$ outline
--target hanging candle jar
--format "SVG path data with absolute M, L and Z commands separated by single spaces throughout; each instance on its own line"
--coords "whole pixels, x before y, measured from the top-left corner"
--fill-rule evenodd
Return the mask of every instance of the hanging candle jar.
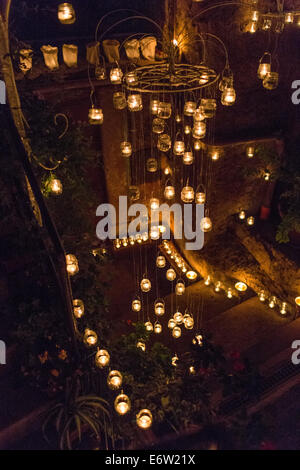
M 108 387 L 112 390 L 116 390 L 120 388 L 122 384 L 123 379 L 122 375 L 119 371 L 115 370 L 111 370 L 108 375 L 107 382 Z
M 225 88 L 221 96 L 221 104 L 225 106 L 230 106 L 234 104 L 236 99 L 236 93 L 233 87 L 229 88 Z
M 135 201 L 139 199 L 140 197 L 140 192 L 139 187 L 134 185 L 130 185 L 128 189 L 128 194 L 129 198 L 131 201 Z
M 178 136 L 176 136 L 176 139 L 174 143 L 173 150 L 174 155 L 176 155 L 180 156 L 184 154 L 185 148 L 185 144 L 183 140 Z
M 175 189 L 173 185 L 167 184 L 165 187 L 164 191 L 164 195 L 165 199 L 170 200 L 174 198 L 175 196 Z
M 130 157 L 132 154 L 132 146 L 130 142 L 125 141 L 120 144 L 121 155 L 124 157 Z
M 190 150 L 188 150 L 184 152 L 183 158 L 182 160 L 184 165 L 191 165 L 193 163 L 194 159 L 193 152 Z
M 149 292 L 151 289 L 151 283 L 149 279 L 145 278 L 144 277 L 140 283 L 141 290 L 144 292 Z
M 96 354 L 95 357 L 95 364 L 97 367 L 102 369 L 103 368 L 108 366 L 110 361 L 110 356 L 107 350 L 101 349 L 99 349 Z
M 193 115 L 194 123 L 202 121 L 205 119 L 205 115 L 203 106 L 199 106 L 195 111 L 195 113 Z
M 252 226 L 253 226 L 255 222 L 255 218 L 252 216 L 251 216 L 247 218 L 247 225 Z
M 87 347 L 91 347 L 96 345 L 98 341 L 98 337 L 96 332 L 88 328 L 86 328 L 84 332 L 83 341 L 84 343 Z
M 127 85 L 133 87 L 137 86 L 139 82 L 138 78 L 137 73 L 136 71 L 130 71 L 125 74 L 125 78 Z
M 181 328 L 179 326 L 175 326 L 172 331 L 172 334 L 173 338 L 177 339 L 181 337 Z
M 51 178 L 51 179 L 48 184 L 47 187 L 51 192 L 52 194 L 57 196 L 62 194 L 63 190 L 63 186 L 60 180 L 56 178 Z
M 150 102 L 150 111 L 152 115 L 156 115 L 158 114 L 159 100 L 157 99 L 151 99 Z
M 151 427 L 153 420 L 152 414 L 150 410 L 146 409 L 143 409 L 139 411 L 139 412 L 136 416 L 136 422 L 138 427 L 142 429 L 148 429 Z
M 70 3 L 60 3 L 58 7 L 58 17 L 59 21 L 63 24 L 73 24 L 76 20 L 76 16 L 75 11 L 72 4 Z
M 102 124 L 104 119 L 103 112 L 101 108 L 97 108 L 93 106 L 89 109 L 88 120 L 89 118 L 89 124 L 94 125 L 100 125 Z
M 163 256 L 161 255 L 156 258 L 156 266 L 160 268 L 164 268 L 166 265 L 166 258 Z
M 159 334 L 162 332 L 162 326 L 159 322 L 155 322 L 154 327 L 154 333 Z
M 269 300 L 269 307 L 272 309 L 276 306 L 277 300 L 275 296 L 272 296 Z
M 253 158 L 255 153 L 255 148 L 252 146 L 248 146 L 246 150 L 247 157 L 249 158 Z
M 151 173 L 155 173 L 158 169 L 158 163 L 156 158 L 148 158 L 146 162 L 146 167 L 147 171 Z
M 95 69 L 95 79 L 99 81 L 101 80 L 105 80 L 107 77 L 106 73 L 106 69 L 104 61 L 104 58 L 102 57 L 103 62 L 101 66 L 98 62 L 98 64 L 96 64 Z
M 150 233 L 150 238 L 153 240 L 158 240 L 160 236 L 160 231 L 158 226 L 151 226 Z
M 45 45 L 41 47 L 41 50 L 43 54 L 45 64 L 48 69 L 53 70 L 57 69 L 59 68 L 58 57 L 58 49 L 57 47 L 53 47 L 50 45 Z
M 224 89 L 228 87 L 231 88 L 233 85 L 233 75 L 231 69 L 227 66 L 226 66 L 222 74 L 222 77 L 219 83 L 219 89 L 220 91 L 224 91 Z
M 132 311 L 137 312 L 139 312 L 140 311 L 142 306 L 141 301 L 139 298 L 132 300 Z
M 203 111 L 205 116 L 205 118 L 212 118 L 215 116 L 216 112 L 216 107 L 217 107 L 216 103 L 216 99 L 210 98 L 202 98 L 201 101 L 201 106 L 203 107 Z
M 169 329 L 173 329 L 176 325 L 176 322 L 174 318 L 170 318 L 168 322 L 168 327 Z
M 170 136 L 167 134 L 160 134 L 158 138 L 158 142 L 157 147 L 160 151 L 165 152 L 169 151 L 171 147 L 172 144 Z
M 181 312 L 177 311 L 174 315 L 173 317 L 177 325 L 179 325 L 183 323 L 183 314 Z
M 73 302 L 73 310 L 74 316 L 78 319 L 80 319 L 84 314 L 84 304 L 82 300 L 78 299 L 74 299 Z
M 265 301 L 267 297 L 266 292 L 263 290 L 261 290 L 258 295 L 258 297 L 261 302 L 265 302 Z
M 155 211 L 159 209 L 160 202 L 158 198 L 151 198 L 150 201 L 150 206 L 151 210 Z
M 201 145 L 201 141 L 199 139 L 195 139 L 194 142 L 194 148 L 196 151 L 201 150 L 202 146 Z
M 141 94 L 132 94 L 128 96 L 127 102 L 129 111 L 134 112 L 141 111 L 143 108 L 142 98 Z
M 169 119 L 172 113 L 172 108 L 171 103 L 167 102 L 164 102 L 160 101 L 158 107 L 158 111 L 157 113 L 158 117 L 162 118 L 163 119 Z
M 262 30 L 266 31 L 271 29 L 272 25 L 272 20 L 268 18 L 263 19 Z
M 198 121 L 194 123 L 193 131 L 193 135 L 194 139 L 201 139 L 205 137 L 206 133 L 206 125 L 205 121 Z
M 118 110 L 122 110 L 126 108 L 127 107 L 127 103 L 125 93 L 123 92 L 115 92 L 113 95 L 113 104 L 115 109 Z
M 204 217 L 203 219 L 202 217 L 200 224 L 200 228 L 204 233 L 208 232 L 212 230 L 212 222 L 210 218 L 208 217 Z
M 141 339 L 137 341 L 136 346 L 137 348 L 142 350 L 144 353 L 146 350 L 146 344 L 143 339 Z
M 117 63 L 116 64 L 116 65 L 111 68 L 110 75 L 110 80 L 112 84 L 117 85 L 121 84 L 122 82 L 123 73 L 121 69 Z
M 165 126 L 165 122 L 163 119 L 159 118 L 154 118 L 152 124 L 152 132 L 156 134 L 161 134 L 164 132 Z
M 153 325 L 150 321 L 146 321 L 144 326 L 145 326 L 147 332 L 152 332 L 153 330 Z
M 288 24 L 292 24 L 294 20 L 294 14 L 290 12 L 286 12 L 288 13 L 285 13 L 285 23 Z
M 171 268 L 167 270 L 166 275 L 167 280 L 172 281 L 174 281 L 176 277 L 176 273 L 174 269 L 172 268 Z
M 130 400 L 128 396 L 122 393 L 121 394 L 117 396 L 114 402 L 114 407 L 116 411 L 119 415 L 124 415 L 128 412 L 129 412 L 131 408 L 131 404 Z
M 192 330 L 194 327 L 194 319 L 191 315 L 187 314 L 185 314 L 183 320 L 184 325 L 187 330 Z
M 192 203 L 194 199 L 194 190 L 190 185 L 189 187 L 188 185 L 184 187 L 181 192 L 181 200 L 185 203 Z
M 188 135 L 190 134 L 192 129 L 191 130 L 191 126 L 187 125 L 185 125 L 184 128 L 184 132 L 187 136 Z
M 186 101 L 184 105 L 184 115 L 189 116 L 193 116 L 196 110 L 196 103 L 193 101 Z
M 271 72 L 271 55 L 269 52 L 265 52 L 261 58 L 260 59 L 258 68 L 257 72 L 258 78 L 263 80 L 266 76 L 267 74 Z
M 246 291 L 248 286 L 247 285 L 246 283 L 240 281 L 235 284 L 235 288 L 240 292 L 244 292 Z
M 185 291 L 185 285 L 183 281 L 182 280 L 178 280 L 177 285 L 176 283 L 175 291 L 176 295 L 183 295 Z
M 78 261 L 75 255 L 71 254 L 67 254 L 66 257 L 66 269 L 70 276 L 72 276 L 78 273 L 79 272 L 79 268 Z
M 276 72 L 268 72 L 263 80 L 263 87 L 269 90 L 272 90 L 277 88 L 279 79 L 279 74 Z
M 165 304 L 164 300 L 159 299 L 155 301 L 154 307 L 154 311 L 157 316 L 161 316 L 164 315 L 165 311 Z
M 205 204 L 206 200 L 206 195 L 204 187 L 200 185 L 197 189 L 195 195 L 195 203 L 198 204 Z

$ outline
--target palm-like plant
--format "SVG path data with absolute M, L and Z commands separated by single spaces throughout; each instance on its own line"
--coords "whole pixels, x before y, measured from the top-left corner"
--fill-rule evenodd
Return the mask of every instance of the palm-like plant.
M 91 395 L 80 395 L 81 389 L 79 381 L 74 382 L 68 381 L 66 385 L 65 395 L 65 399 L 51 407 L 48 411 L 43 426 L 43 435 L 49 444 L 49 440 L 46 431 L 49 426 L 54 425 L 58 438 L 60 450 L 66 449 L 71 450 L 75 435 L 79 442 L 81 443 L 82 433 L 88 429 L 92 432 L 93 437 L 99 440 L 102 432 L 107 433 L 107 423 L 106 418 L 110 423 L 110 416 L 109 405 L 107 401 L 100 397 Z

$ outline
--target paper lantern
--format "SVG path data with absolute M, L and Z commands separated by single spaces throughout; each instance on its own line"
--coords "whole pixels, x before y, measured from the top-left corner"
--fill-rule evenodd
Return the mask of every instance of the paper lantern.
M 208 232 L 212 230 L 212 222 L 210 218 L 209 217 L 205 217 L 201 219 L 200 226 L 201 230 L 205 233 Z
M 160 236 L 160 231 L 158 226 L 151 226 L 150 233 L 150 238 L 153 240 L 158 240 Z
M 156 134 L 162 134 L 164 131 L 165 126 L 165 122 L 163 119 L 159 118 L 154 118 L 152 124 L 152 132 Z
M 57 47 L 53 47 L 50 45 L 45 45 L 41 47 L 41 50 L 43 54 L 45 64 L 48 69 L 53 70 L 57 69 L 59 68 L 58 57 L 58 49 Z
M 92 330 L 88 328 L 86 328 L 84 332 L 83 340 L 84 344 L 88 347 L 91 347 L 96 345 L 98 341 L 98 337 L 95 331 Z
M 97 41 L 89 43 L 86 46 L 86 58 L 88 63 L 95 66 L 99 64 L 99 58 L 100 52 L 99 54 L 100 43 Z
M 175 326 L 172 330 L 172 334 L 173 338 L 178 339 L 180 336 L 181 338 L 181 332 L 182 334 L 181 328 L 179 326 Z
M 63 3 L 58 5 L 58 17 L 59 21 L 63 24 L 73 24 L 76 20 L 76 16 L 75 11 L 72 4 L 70 3 Z
M 112 390 L 116 390 L 120 388 L 123 380 L 122 375 L 119 371 L 115 370 L 113 370 L 109 372 L 107 380 L 108 387 Z
M 125 141 L 120 144 L 121 155 L 124 157 L 130 157 L 132 154 L 132 146 L 130 142 Z
M 132 94 L 128 96 L 127 102 L 129 111 L 134 112 L 141 111 L 143 108 L 142 98 L 141 94 Z
M 127 103 L 126 96 L 124 92 L 115 92 L 113 95 L 113 104 L 115 109 L 118 110 L 122 110 L 126 108 L 127 107 Z
M 154 307 L 154 311 L 157 316 L 161 316 L 164 315 L 165 311 L 165 302 L 162 300 L 159 299 L 155 301 Z
M 121 84 L 122 82 L 123 73 L 121 69 L 117 64 L 116 66 L 112 67 L 110 73 L 110 80 L 112 84 L 117 85 Z
M 164 190 L 164 195 L 165 199 L 170 200 L 174 198 L 175 196 L 175 187 L 172 185 L 167 185 Z
M 177 285 L 176 283 L 175 291 L 176 295 L 183 295 L 185 291 L 185 285 L 183 281 L 182 280 L 178 280 Z
M 96 354 L 95 357 L 95 365 L 99 368 L 101 369 L 109 365 L 110 360 L 110 356 L 107 350 L 101 349 L 99 349 Z
M 72 276 L 78 273 L 79 272 L 79 268 L 78 261 L 75 255 L 71 254 L 67 254 L 66 257 L 66 269 L 70 276 Z
M 190 186 L 186 186 L 182 189 L 181 194 L 181 200 L 185 203 L 192 203 L 194 199 L 194 189 Z
M 109 63 L 113 63 L 119 61 L 120 57 L 119 51 L 120 45 L 119 41 L 107 39 L 108 40 L 104 40 L 102 44 L 105 56 L 106 56 Z
M 69 67 L 77 67 L 78 53 L 78 46 L 71 44 L 64 44 L 63 47 L 63 59 L 65 64 Z
M 263 87 L 269 90 L 272 90 L 277 88 L 279 79 L 279 74 L 276 72 L 268 72 L 263 80 Z
M 136 416 L 136 422 L 138 427 L 142 429 L 148 429 L 151 427 L 153 420 L 153 418 L 150 410 L 146 409 L 142 409 Z
M 143 278 L 140 284 L 141 290 L 144 292 L 149 292 L 151 289 L 151 283 L 149 279 L 145 278 Z
M 102 124 L 104 119 L 103 112 L 101 108 L 97 108 L 93 106 L 89 109 L 88 120 L 89 118 L 89 124 L 94 125 L 100 125 Z
M 32 69 L 32 64 L 33 50 L 31 49 L 21 49 L 19 52 L 19 67 L 21 71 L 25 74 L 26 73 Z
M 160 134 L 158 138 L 158 142 L 157 147 L 160 151 L 165 152 L 169 151 L 171 147 L 171 139 L 169 135 L 167 134 Z
M 119 415 L 124 415 L 129 412 L 131 408 L 131 404 L 130 400 L 128 396 L 122 393 L 121 394 L 117 396 L 114 402 L 114 407 L 116 411 Z
M 84 314 L 84 304 L 82 300 L 78 299 L 74 299 L 73 302 L 73 310 L 74 316 L 78 319 L 80 319 Z
M 172 268 L 171 268 L 167 270 L 166 275 L 167 280 L 172 281 L 174 281 L 176 277 L 176 273 L 174 269 Z
M 172 108 L 171 103 L 167 102 L 164 102 L 160 101 L 158 107 L 158 113 L 157 111 L 158 117 L 159 117 L 163 119 L 169 119 L 172 113 Z
M 164 256 L 161 255 L 157 257 L 156 262 L 156 266 L 160 268 L 164 268 L 166 264 L 166 260 Z
M 146 321 L 144 326 L 145 326 L 147 332 L 152 332 L 153 330 L 153 325 L 150 321 Z
M 217 105 L 216 104 L 216 100 L 212 98 L 202 98 L 201 101 L 201 105 L 203 109 L 204 116 L 209 119 L 214 117 L 216 113 L 216 109 Z
M 131 60 L 136 60 L 140 58 L 140 54 L 139 49 L 140 45 L 138 40 L 136 39 L 130 39 L 125 42 L 124 46 L 127 57 Z
M 145 59 L 152 61 L 155 60 L 155 53 L 157 42 L 156 38 L 152 36 L 147 36 L 149 37 L 141 38 L 140 43 L 141 51 Z

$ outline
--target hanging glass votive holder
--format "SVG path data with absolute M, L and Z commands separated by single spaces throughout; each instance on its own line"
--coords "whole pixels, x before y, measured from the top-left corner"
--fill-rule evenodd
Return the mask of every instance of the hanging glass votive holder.
M 152 124 L 152 132 L 156 134 L 161 134 L 164 132 L 165 126 L 165 122 L 163 119 L 159 118 L 154 118 Z
M 111 68 L 110 73 L 110 80 L 112 84 L 117 85 L 121 84 L 122 82 L 123 73 L 120 67 L 117 64 Z
M 103 112 L 101 108 L 95 108 L 93 105 L 89 110 L 88 118 L 89 120 L 89 124 L 94 125 L 100 125 L 102 124 L 104 119 Z
M 193 116 L 196 110 L 196 102 L 192 101 L 186 101 L 184 105 L 184 115 L 187 116 Z
M 184 154 L 185 148 L 185 144 L 181 137 L 182 136 L 177 135 L 174 143 L 173 150 L 174 155 L 180 156 Z
M 201 105 L 203 108 L 203 110 L 205 117 L 209 119 L 214 117 L 216 113 L 216 109 L 217 107 L 216 103 L 216 99 L 210 98 L 202 98 L 201 101 Z
M 260 59 L 258 68 L 257 73 L 259 79 L 263 80 L 266 76 L 267 74 L 271 72 L 271 55 L 269 52 L 265 52 L 261 58 Z
M 193 187 L 187 185 L 187 186 L 184 187 L 181 192 L 181 200 L 185 203 L 192 203 L 194 200 L 194 191 Z
M 76 20 L 76 14 L 73 5 L 70 3 L 60 3 L 58 7 L 58 18 L 61 24 L 73 24 Z
M 176 296 L 177 295 L 183 295 L 185 291 L 185 285 L 184 283 L 180 278 L 177 282 L 175 289 Z
M 78 319 L 80 319 L 84 314 L 84 304 L 82 300 L 78 299 L 74 299 L 73 302 L 73 310 L 74 316 Z
M 131 156 L 132 154 L 132 146 L 130 142 L 126 141 L 122 142 L 121 142 L 120 146 L 121 154 L 122 156 L 127 158 Z
M 174 281 L 176 278 L 176 273 L 174 269 L 173 268 L 169 268 L 166 273 L 166 279 L 170 281 Z
M 146 162 L 146 168 L 148 172 L 153 173 L 157 172 L 158 168 L 158 162 L 156 158 L 148 158 Z
M 115 109 L 118 110 L 122 110 L 126 108 L 127 106 L 126 96 L 124 92 L 115 92 L 113 95 L 113 104 Z
M 127 85 L 133 87 L 137 86 L 139 82 L 138 78 L 137 73 L 136 71 L 130 71 L 125 74 L 125 78 Z
M 206 122 L 204 121 L 198 121 L 194 123 L 193 132 L 193 138 L 196 139 L 201 139 L 205 137 L 206 133 Z
M 160 101 L 158 107 L 158 111 L 157 113 L 158 117 L 159 117 L 163 119 L 169 119 L 172 113 L 172 107 L 170 102 L 164 102 Z
M 171 147 L 171 143 L 172 144 L 170 136 L 167 134 L 161 134 L 160 136 L 159 134 L 158 140 L 157 147 L 160 151 L 165 152 L 169 151 Z
M 191 150 L 187 150 L 186 152 L 185 150 L 182 160 L 184 165 L 189 165 L 193 164 L 194 160 L 193 152 Z
M 132 94 L 128 96 L 127 102 L 129 111 L 134 112 L 141 111 L 143 108 L 142 98 L 141 94 Z
M 206 200 L 206 195 L 204 186 L 201 184 L 197 187 L 195 195 L 195 203 L 198 204 L 205 204 Z
M 263 80 L 263 87 L 269 90 L 272 90 L 277 88 L 279 79 L 279 74 L 276 72 L 270 72 L 269 74 L 268 72 Z
M 193 118 L 195 123 L 198 122 L 203 121 L 205 119 L 205 115 L 203 106 L 199 106 L 196 110 L 194 114 L 193 113 Z
M 156 266 L 159 268 L 164 268 L 166 265 L 166 258 L 163 256 L 161 255 L 156 258 Z
M 158 99 L 151 99 L 150 102 L 150 111 L 152 115 L 156 115 L 158 114 L 158 110 L 159 104 L 160 103 Z
M 161 316 L 164 315 L 165 311 L 165 304 L 164 300 L 159 299 L 155 301 L 154 307 L 154 311 L 157 316 Z
M 165 199 L 170 200 L 174 198 L 175 196 L 175 187 L 172 185 L 167 183 L 164 190 L 164 195 Z

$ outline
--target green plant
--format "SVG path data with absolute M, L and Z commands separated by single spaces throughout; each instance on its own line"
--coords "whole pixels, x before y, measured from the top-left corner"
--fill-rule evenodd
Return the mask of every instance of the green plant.
M 71 451 L 75 440 L 81 442 L 83 433 L 88 430 L 92 432 L 93 437 L 99 441 L 102 433 L 106 433 L 108 428 L 106 420 L 110 421 L 110 414 L 108 402 L 99 396 L 87 395 L 80 395 L 80 385 L 78 379 L 74 383 L 66 382 L 65 393 L 64 400 L 56 404 L 50 408 L 43 424 L 43 434 L 48 443 L 50 443 L 46 430 L 51 424 L 54 425 L 58 439 L 59 447 L 62 450 L 67 449 Z

